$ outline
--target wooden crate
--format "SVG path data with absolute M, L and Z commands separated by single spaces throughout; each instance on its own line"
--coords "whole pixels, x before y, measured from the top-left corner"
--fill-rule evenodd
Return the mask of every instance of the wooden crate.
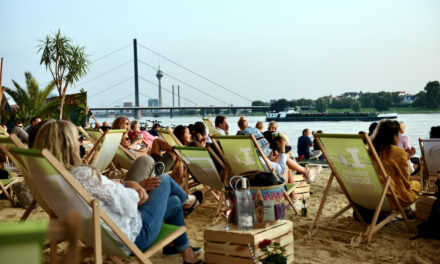
M 295 189 L 295 195 L 296 199 L 300 199 L 300 200 L 304 198 L 309 198 L 310 196 L 310 186 L 304 178 L 302 174 L 294 174 L 293 177 L 296 184 Z
M 255 229 L 243 231 L 237 230 L 236 225 L 232 225 L 229 231 L 221 230 L 225 227 L 225 223 L 208 228 L 204 232 L 204 243 L 205 261 L 210 264 L 220 263 L 235 264 L 254 264 L 248 246 L 249 242 L 257 258 L 264 254 L 258 248 L 258 243 L 265 239 L 269 239 L 274 242 L 278 242 L 285 248 L 288 259 L 287 263 L 293 263 L 294 259 L 294 251 L 293 222 L 286 220 L 278 220 L 277 222 L 264 228 Z
M 428 220 L 431 210 L 432 207 L 437 197 L 433 196 L 427 196 L 421 195 L 417 201 L 416 204 L 416 217 L 417 221 L 422 222 L 424 222 Z

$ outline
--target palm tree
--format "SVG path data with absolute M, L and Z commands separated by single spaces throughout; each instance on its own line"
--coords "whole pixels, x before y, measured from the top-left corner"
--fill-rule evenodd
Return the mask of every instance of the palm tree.
M 26 89 L 22 88 L 16 81 L 12 80 L 15 89 L 6 88 L 5 92 L 10 95 L 15 102 L 18 106 L 18 108 L 15 112 L 15 120 L 24 124 L 29 124 L 32 117 L 39 116 L 47 116 L 54 109 L 54 105 L 50 103 L 45 103 L 45 101 L 50 94 L 54 89 L 56 84 L 52 81 L 42 90 L 40 90 L 38 83 L 34 77 L 32 76 L 30 72 L 25 72 Z
M 60 29 L 58 32 L 51 35 L 47 35 L 45 39 L 40 41 L 39 49 L 38 52 L 42 52 L 40 63 L 46 65 L 46 70 L 49 69 L 57 88 L 60 98 L 59 115 L 59 119 L 62 119 L 64 103 L 68 86 L 72 85 L 86 75 L 88 70 L 89 61 L 85 52 L 85 47 L 80 47 L 82 46 L 72 44 L 70 39 L 60 33 Z

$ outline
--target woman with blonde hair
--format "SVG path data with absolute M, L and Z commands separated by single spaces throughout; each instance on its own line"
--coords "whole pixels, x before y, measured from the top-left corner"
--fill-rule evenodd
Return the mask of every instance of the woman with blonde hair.
M 48 149 L 66 168 L 70 170 L 73 176 L 93 198 L 100 200 L 103 209 L 129 238 L 133 242 L 143 251 L 150 247 L 158 235 L 163 222 L 174 225 L 185 226 L 182 206 L 189 200 L 183 189 L 179 186 L 167 175 L 163 174 L 158 177 L 158 186 L 148 193 L 141 185 L 134 181 L 127 181 L 123 184 L 114 182 L 102 175 L 93 167 L 82 165 L 79 155 L 78 132 L 76 128 L 71 122 L 59 120 L 57 121 L 50 121 L 41 127 L 37 134 L 34 147 L 40 149 Z M 181 254 L 185 263 L 203 263 L 195 254 L 189 243 L 186 232 L 173 241 L 175 247 Z M 128 248 L 122 247 L 125 252 L 130 255 Z

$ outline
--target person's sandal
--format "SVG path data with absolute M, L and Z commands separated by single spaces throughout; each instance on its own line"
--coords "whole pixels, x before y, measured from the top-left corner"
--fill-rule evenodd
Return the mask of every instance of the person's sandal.
M 162 251 L 162 254 L 166 257 L 171 257 L 178 256 L 180 253 L 175 246 L 165 246 Z M 202 248 L 200 247 L 191 247 L 194 253 L 197 255 L 201 254 L 202 250 Z
M 195 200 L 191 207 L 185 208 L 182 209 L 184 214 L 184 217 L 186 217 L 190 214 L 192 213 L 195 208 L 195 204 L 196 205 L 198 201 L 199 203 L 199 207 L 202 203 L 203 199 L 203 194 L 200 190 L 193 192 L 192 195 L 194 195 L 196 199 Z

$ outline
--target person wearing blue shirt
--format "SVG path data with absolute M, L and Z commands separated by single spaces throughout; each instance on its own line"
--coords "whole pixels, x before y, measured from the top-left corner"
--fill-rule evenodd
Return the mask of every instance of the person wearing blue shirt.
M 310 158 L 311 154 L 310 147 L 314 146 L 313 145 L 313 143 L 309 136 L 310 136 L 310 132 L 307 128 L 303 130 L 302 135 L 302 136 L 298 138 L 298 143 L 297 147 L 298 151 L 298 156 L 299 156 L 303 155 L 306 159 Z

